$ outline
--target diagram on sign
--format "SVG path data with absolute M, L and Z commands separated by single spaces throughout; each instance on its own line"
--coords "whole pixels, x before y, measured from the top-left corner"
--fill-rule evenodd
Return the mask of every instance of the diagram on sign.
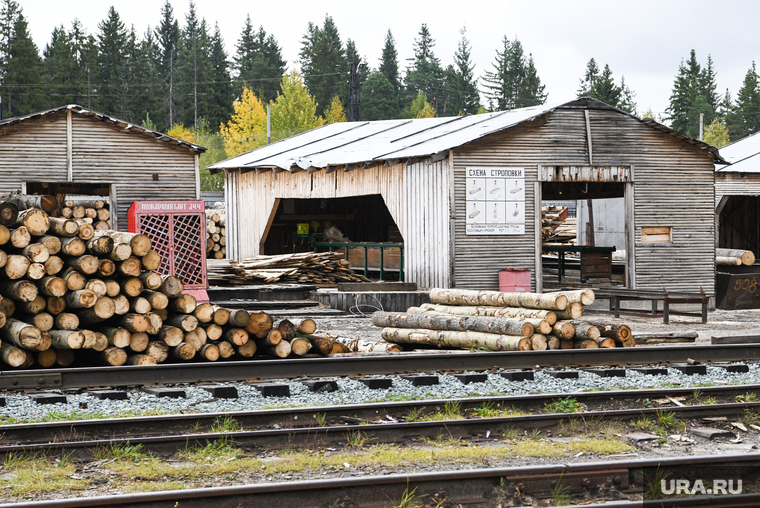
M 524 168 L 468 167 L 466 181 L 466 235 L 512 235 L 525 234 L 525 187 Z

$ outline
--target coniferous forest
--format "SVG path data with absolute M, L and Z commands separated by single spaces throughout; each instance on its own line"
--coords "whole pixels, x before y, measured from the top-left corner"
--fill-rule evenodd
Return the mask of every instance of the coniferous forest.
M 331 16 L 309 24 L 301 39 L 298 61 L 286 62 L 276 36 L 247 18 L 235 44 L 235 54 L 228 54 L 218 24 L 199 17 L 192 2 L 185 19 L 178 19 L 169 0 L 162 5 L 159 19 L 144 33 L 136 33 L 112 6 L 93 34 L 76 19 L 55 28 L 43 49 L 35 46 L 21 5 L 15 0 L 0 0 L 0 91 L 2 118 L 16 117 L 72 103 L 206 146 L 201 167 L 266 144 L 266 107 L 270 105 L 273 141 L 334 121 L 375 120 L 459 115 L 511 109 L 544 104 L 550 92 L 540 80 L 540 65 L 518 39 L 505 37 L 494 51 L 492 64 L 477 79 L 466 29 L 462 28 L 454 55 L 436 55 L 436 40 L 426 24 L 421 25 L 414 41 L 413 58 L 401 64 L 393 34 L 388 29 L 378 62 L 367 62 L 353 40 L 343 38 Z M 738 92 L 717 92 L 715 65 L 709 55 L 700 63 L 694 50 L 676 68 L 667 113 L 656 119 L 691 137 L 699 136 L 699 116 L 703 114 L 705 141 L 719 147 L 760 130 L 760 81 L 753 61 Z M 590 58 L 579 79 L 578 97 L 593 97 L 639 116 L 652 116 L 650 112 L 636 111 L 635 95 L 621 74 L 618 80 L 609 65 Z

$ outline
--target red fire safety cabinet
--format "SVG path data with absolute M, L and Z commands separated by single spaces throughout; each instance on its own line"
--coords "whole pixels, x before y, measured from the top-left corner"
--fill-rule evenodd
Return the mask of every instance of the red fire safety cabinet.
M 134 201 L 128 212 L 128 232 L 143 233 L 151 239 L 153 248 L 162 258 L 161 266 L 156 271 L 161 274 L 170 274 L 179 277 L 185 284 L 186 292 L 193 294 L 199 302 L 209 302 L 206 290 L 208 286 L 206 271 L 206 225 L 204 201 Z

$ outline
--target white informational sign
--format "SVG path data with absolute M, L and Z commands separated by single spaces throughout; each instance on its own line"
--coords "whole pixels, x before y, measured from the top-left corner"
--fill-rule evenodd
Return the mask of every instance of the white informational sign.
M 466 235 L 518 235 L 525 234 L 525 185 L 524 168 L 512 167 L 501 168 L 495 167 L 466 167 Z

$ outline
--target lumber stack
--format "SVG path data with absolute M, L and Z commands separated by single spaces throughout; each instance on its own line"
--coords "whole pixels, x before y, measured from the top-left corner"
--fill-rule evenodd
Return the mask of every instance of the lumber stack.
M 224 259 L 226 255 L 226 222 L 224 210 L 218 209 L 206 209 L 206 233 L 207 231 L 206 248 L 207 258 L 216 259 Z
M 221 262 L 209 262 L 207 268 L 209 282 L 217 284 L 223 283 L 234 284 L 265 284 L 280 283 L 332 285 L 342 282 L 368 281 L 367 277 L 357 274 L 349 268 L 349 263 L 340 252 L 307 252 L 290 254 L 269 256 L 259 256 L 239 261 L 232 260 Z
M 409 348 L 426 347 L 511 351 L 611 347 L 634 347 L 635 341 L 628 326 L 583 321 L 584 306 L 594 303 L 594 292 L 590 289 L 537 294 L 533 293 L 509 293 L 493 291 L 478 291 L 451 289 L 431 289 L 431 303 L 409 308 L 406 313 L 375 312 L 372 319 L 374 325 L 383 328 L 382 336 L 386 341 L 402 345 Z
M 716 265 L 731 266 L 741 266 L 739 265 L 752 266 L 755 262 L 755 256 L 752 251 L 736 249 L 728 249 L 718 248 L 716 251 Z
M 568 211 L 567 207 L 561 206 L 544 206 L 542 209 L 542 244 L 559 244 L 572 245 L 576 243 L 577 231 L 577 218 L 568 218 Z

